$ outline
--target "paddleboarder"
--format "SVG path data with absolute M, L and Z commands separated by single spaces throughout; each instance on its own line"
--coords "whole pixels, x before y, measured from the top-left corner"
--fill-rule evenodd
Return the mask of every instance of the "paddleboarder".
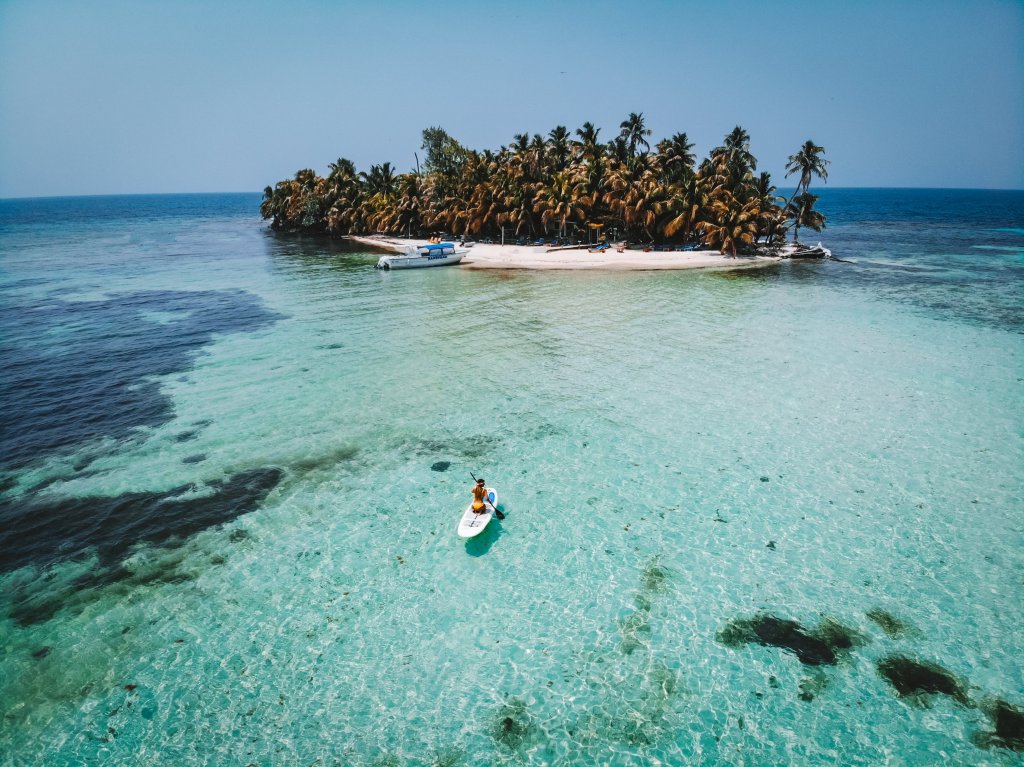
M 476 485 L 472 488 L 473 500 L 472 506 L 474 513 L 479 514 L 484 513 L 486 509 L 485 501 L 486 497 L 486 493 L 485 480 L 481 478 L 476 480 Z

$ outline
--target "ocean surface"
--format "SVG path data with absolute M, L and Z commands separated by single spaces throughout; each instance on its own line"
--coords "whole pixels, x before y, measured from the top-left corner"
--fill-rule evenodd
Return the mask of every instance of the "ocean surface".
M 1011 733 L 1024 698 L 1024 192 L 824 189 L 819 205 L 830 222 L 820 237 L 840 259 L 733 272 L 571 273 L 429 270 L 378 273 L 374 254 L 323 238 L 275 236 L 259 221 L 257 194 L 0 200 L 0 765 L 748 765 L 1021 765 L 1024 754 Z M 498 490 L 506 518 L 469 543 L 454 534 L 469 497 L 472 471 Z

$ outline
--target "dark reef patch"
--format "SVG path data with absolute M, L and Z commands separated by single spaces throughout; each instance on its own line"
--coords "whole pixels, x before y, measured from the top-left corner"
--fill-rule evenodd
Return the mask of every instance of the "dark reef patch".
M 949 696 L 965 706 L 969 706 L 970 702 L 964 685 L 949 671 L 934 663 L 917 661 L 903 656 L 893 655 L 879 660 L 876 665 L 879 674 L 891 684 L 898 696 L 918 705 L 927 705 L 928 696 L 939 694 Z
M 718 634 L 717 639 L 727 646 L 736 647 L 750 643 L 779 648 L 794 653 L 802 664 L 814 666 L 837 664 L 840 654 L 867 641 L 859 633 L 831 619 L 824 619 L 813 632 L 809 632 L 798 622 L 779 618 L 770 614 L 763 613 L 747 619 L 740 618 L 730 621 Z
M 1020 752 L 1024 750 L 1024 710 L 1014 706 L 1001 699 L 997 699 L 984 703 L 982 707 L 994 726 L 994 732 L 977 733 L 974 738 L 975 744 L 983 748 L 998 747 Z
M 274 323 L 283 316 L 268 310 L 257 296 L 241 290 L 207 291 L 145 291 L 115 295 L 97 301 L 66 301 L 52 296 L 42 301 L 11 297 L 0 316 L 0 351 L 5 363 L 0 369 L 0 399 L 4 404 L 3 438 L 0 442 L 0 467 L 16 470 L 55 452 L 63 452 L 105 437 L 120 440 L 130 437 L 136 427 L 162 425 L 174 416 L 169 398 L 162 393 L 158 378 L 190 369 L 196 353 L 216 335 L 256 330 Z M 173 314 L 174 321 L 163 322 L 152 319 L 154 313 Z
M 866 612 L 866 617 L 880 627 L 889 638 L 898 639 L 909 633 L 913 633 L 913 627 L 908 623 L 901 620 L 887 611 L 877 607 L 871 609 Z
M 110 497 L 39 498 L 16 504 L 0 500 L 0 572 L 10 571 L 29 564 L 45 567 L 61 560 L 73 559 L 94 551 L 98 556 L 104 580 L 116 576 L 116 569 L 112 569 L 134 544 L 143 543 L 161 545 L 184 538 L 209 527 L 227 522 L 256 508 L 285 475 L 278 467 L 265 467 L 238 473 L 225 480 L 212 482 L 204 488 L 186 485 L 164 492 L 139 492 Z
M 528 710 L 526 704 L 516 698 L 512 698 L 502 706 L 491 728 L 491 733 L 496 742 L 513 751 L 520 747 L 529 734 L 533 725 L 533 719 Z
M 451 465 L 451 461 L 438 461 L 433 463 L 430 467 L 432 471 L 439 472 L 443 472 L 448 470 Z

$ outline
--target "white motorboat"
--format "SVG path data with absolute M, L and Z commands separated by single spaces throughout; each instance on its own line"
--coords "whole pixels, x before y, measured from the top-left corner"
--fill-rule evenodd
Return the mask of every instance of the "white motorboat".
M 440 243 L 412 246 L 407 253 L 382 256 L 377 263 L 376 268 L 387 270 L 441 266 L 458 264 L 468 252 L 468 248 L 458 248 L 453 242 Z
M 787 244 L 777 251 L 776 255 L 786 258 L 831 258 L 831 251 L 827 248 L 819 241 L 816 246 L 808 246 L 800 244 Z

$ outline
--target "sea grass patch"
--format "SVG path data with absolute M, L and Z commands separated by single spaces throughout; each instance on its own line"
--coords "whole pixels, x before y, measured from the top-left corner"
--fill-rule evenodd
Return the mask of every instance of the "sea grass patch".
M 835 665 L 841 654 L 865 642 L 863 635 L 831 619 L 824 619 L 814 631 L 808 631 L 800 623 L 765 613 L 761 613 L 751 618 L 739 618 L 731 620 L 717 635 L 718 641 L 730 647 L 738 647 L 748 643 L 779 648 L 793 653 L 801 663 L 812 666 Z
M 515 698 L 510 698 L 499 710 L 496 718 L 490 729 L 492 736 L 497 743 L 513 751 L 520 747 L 531 731 L 533 724 L 533 718 L 524 702 Z
M 651 633 L 650 620 L 648 612 L 641 610 L 630 613 L 618 621 L 618 626 L 622 639 L 619 646 L 620 651 L 626 655 L 630 655 L 645 644 L 645 637 L 649 637 Z
M 825 617 L 820 621 L 813 634 L 831 647 L 838 654 L 867 644 L 869 640 L 866 635 L 829 617 Z
M 826 690 L 828 686 L 828 678 L 820 669 L 816 669 L 811 675 L 804 677 L 800 680 L 798 697 L 801 701 L 808 702 L 812 701 Z
M 465 758 L 464 753 L 461 749 L 455 748 L 446 748 L 434 752 L 429 763 L 430 767 L 456 767 L 465 763 Z
M 891 655 L 878 661 L 876 667 L 879 674 L 890 683 L 898 696 L 915 705 L 927 706 L 931 697 L 935 695 L 944 695 L 952 698 L 964 706 L 971 705 L 964 684 L 946 669 L 935 663 L 921 661 L 898 655 Z
M 996 699 L 984 702 L 981 707 L 991 721 L 994 731 L 976 733 L 973 739 L 975 744 L 983 748 L 1003 748 L 1019 752 L 1024 751 L 1024 709 L 1014 706 L 1002 699 Z
M 669 571 L 660 562 L 659 557 L 653 557 L 646 563 L 642 577 L 642 586 L 643 590 L 649 593 L 659 593 L 665 591 L 669 577 Z
M 865 613 L 867 618 L 879 626 L 888 637 L 892 639 L 899 639 L 909 634 L 915 633 L 914 627 L 909 623 L 900 619 L 883 609 L 875 607 L 869 610 Z

